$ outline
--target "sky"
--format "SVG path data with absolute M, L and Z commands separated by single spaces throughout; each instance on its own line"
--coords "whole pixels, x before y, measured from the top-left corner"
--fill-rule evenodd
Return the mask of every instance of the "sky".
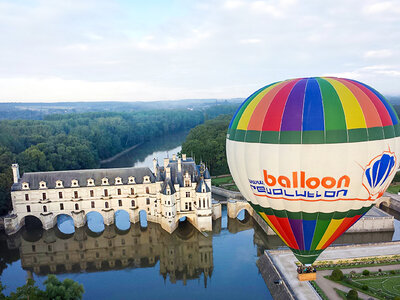
M 13 102 L 102 101 L 106 100 L 125 101 L 142 101 L 180 99 L 247 97 L 256 90 L 270 83 L 295 77 L 336 76 L 359 80 L 375 88 L 386 96 L 400 95 L 400 1 L 370 0 L 312 0 L 272 0 L 266 1 L 218 0 L 148 0 L 144 1 L 114 0 L 0 0 L 0 102 Z

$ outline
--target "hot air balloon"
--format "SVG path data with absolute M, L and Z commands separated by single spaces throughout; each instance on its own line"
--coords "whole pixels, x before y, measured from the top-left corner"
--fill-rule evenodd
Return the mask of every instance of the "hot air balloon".
M 299 261 L 304 265 L 312 264 L 321 253 L 325 249 L 366 213 L 383 194 L 393 178 L 399 165 L 400 149 L 400 128 L 398 116 L 392 106 L 382 95 L 372 88 L 360 82 L 348 79 L 327 77 L 313 77 L 287 80 L 268 85 L 258 90 L 244 101 L 235 114 L 229 126 L 226 143 L 228 165 L 234 180 L 243 195 L 257 213 L 275 232 L 293 252 Z

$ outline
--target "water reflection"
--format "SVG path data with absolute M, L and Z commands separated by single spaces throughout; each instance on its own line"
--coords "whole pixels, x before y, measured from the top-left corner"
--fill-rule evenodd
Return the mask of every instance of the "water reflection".
M 146 142 L 134 149 L 126 153 L 111 161 L 107 162 L 101 164 L 101 168 L 116 168 L 123 167 L 140 166 L 152 168 L 153 166 L 152 158 L 157 158 L 161 164 L 163 160 L 167 155 L 171 155 L 180 151 L 182 143 L 184 142 L 187 135 L 189 131 L 183 131 L 177 133 L 154 138 L 152 141 Z

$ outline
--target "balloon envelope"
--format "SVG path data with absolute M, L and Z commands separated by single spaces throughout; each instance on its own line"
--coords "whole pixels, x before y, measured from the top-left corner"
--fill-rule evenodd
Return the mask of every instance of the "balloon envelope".
M 398 116 L 388 101 L 374 89 L 362 83 L 353 80 L 338 78 L 322 78 L 316 77 L 295 79 L 274 83 L 260 89 L 244 101 L 235 114 L 229 126 L 227 137 L 227 159 L 232 176 L 239 189 L 255 210 L 286 244 L 303 264 L 312 264 L 320 253 L 364 215 L 384 193 L 398 168 L 400 151 L 400 128 Z

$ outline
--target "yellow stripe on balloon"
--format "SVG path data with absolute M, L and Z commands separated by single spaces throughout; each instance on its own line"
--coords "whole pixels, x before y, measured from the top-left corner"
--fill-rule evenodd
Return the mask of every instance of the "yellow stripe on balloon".
M 254 110 L 255 110 L 257 105 L 268 92 L 277 85 L 283 83 L 281 82 L 274 84 L 265 89 L 256 96 L 248 105 L 244 111 L 242 115 L 238 124 L 237 129 L 243 130 L 247 130 L 247 127 Z
M 267 223 L 281 239 L 285 244 L 289 247 L 288 243 L 285 240 L 281 235 L 279 232 L 274 226 L 268 218 L 266 214 L 262 212 L 260 214 L 262 217 Z
M 366 123 L 364 115 L 360 105 L 358 101 L 350 90 L 344 85 L 338 81 L 334 79 L 330 78 L 323 78 L 326 80 L 333 86 L 337 93 L 342 104 L 345 115 L 347 129 L 366 128 Z
M 322 247 L 331 236 L 335 233 L 337 229 L 341 224 L 343 222 L 344 218 L 342 219 L 332 219 L 322 238 L 316 248 L 316 250 L 320 250 Z

